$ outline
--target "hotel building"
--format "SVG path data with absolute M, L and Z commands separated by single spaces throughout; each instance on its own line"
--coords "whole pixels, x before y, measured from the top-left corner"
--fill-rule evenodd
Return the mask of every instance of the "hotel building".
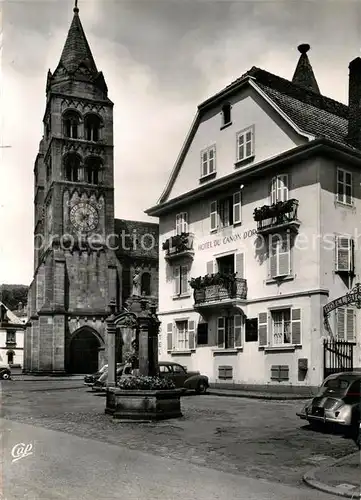
M 208 376 L 211 384 L 288 390 L 292 387 L 301 390 L 318 386 L 332 366 L 325 342 L 329 337 L 342 342 L 342 347 L 353 366 L 360 366 L 360 313 L 353 303 L 336 309 L 330 315 L 331 332 L 324 328 L 323 306 L 349 292 L 360 279 L 358 234 L 361 230 L 360 211 L 361 183 L 361 59 L 357 58 L 349 64 L 349 104 L 345 105 L 321 94 L 308 57 L 309 44 L 298 46 L 301 55 L 291 81 L 255 67 L 215 95 L 201 103 L 168 182 L 157 204 L 146 212 L 159 218 L 159 277 L 160 359 L 174 361 Z

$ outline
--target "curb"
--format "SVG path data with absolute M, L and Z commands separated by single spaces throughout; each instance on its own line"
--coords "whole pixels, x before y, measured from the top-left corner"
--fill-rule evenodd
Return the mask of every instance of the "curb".
M 345 498 L 357 499 L 361 499 L 361 491 L 353 491 L 355 492 L 344 491 L 335 486 L 331 486 L 321 482 L 316 477 L 317 472 L 325 470 L 334 465 L 345 460 L 347 456 L 334 461 L 326 466 L 322 466 L 315 468 L 311 471 L 307 473 L 303 476 L 303 481 L 308 485 L 315 489 Z M 352 453 L 350 456 L 355 455 Z
M 279 401 L 306 400 L 312 398 L 312 396 L 302 395 L 290 395 L 284 396 L 280 395 L 262 394 L 256 394 L 248 393 L 250 394 L 242 393 L 233 393 L 235 394 L 229 393 L 220 392 L 211 389 L 205 394 L 212 395 L 222 397 L 229 397 L 246 398 L 251 399 L 272 400 Z

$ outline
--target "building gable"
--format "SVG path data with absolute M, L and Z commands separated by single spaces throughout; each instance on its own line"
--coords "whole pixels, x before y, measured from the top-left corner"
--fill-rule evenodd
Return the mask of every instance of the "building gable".
M 305 143 L 314 137 L 303 130 L 290 119 L 287 115 L 256 83 L 249 79 L 239 92 L 215 106 L 209 109 L 198 111 L 173 171 L 168 184 L 159 201 L 163 203 L 211 182 L 231 174 L 238 170 L 277 155 L 295 147 Z M 224 123 L 224 104 L 230 104 L 230 123 Z M 239 157 L 242 152 L 243 156 Z

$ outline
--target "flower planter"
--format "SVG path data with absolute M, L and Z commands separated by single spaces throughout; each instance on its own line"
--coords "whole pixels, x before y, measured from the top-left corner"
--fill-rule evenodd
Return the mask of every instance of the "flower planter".
M 111 387 L 107 389 L 105 414 L 112 414 L 114 419 L 119 419 L 139 421 L 163 420 L 173 418 L 178 418 L 182 416 L 180 402 L 180 398 L 183 393 L 183 389 L 153 390 L 124 390 L 117 387 Z

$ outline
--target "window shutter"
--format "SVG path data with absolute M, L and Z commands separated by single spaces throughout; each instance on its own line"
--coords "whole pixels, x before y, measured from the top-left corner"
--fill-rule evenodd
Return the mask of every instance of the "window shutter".
M 167 350 L 170 351 L 173 349 L 173 323 L 168 323 L 167 326 Z
M 277 201 L 287 201 L 288 199 L 288 177 L 287 173 L 282 175 L 278 176 L 278 184 Z
M 258 318 L 258 329 L 259 345 L 262 346 L 266 346 L 268 341 L 268 317 L 267 313 L 259 313 Z
M 176 233 L 178 236 L 181 232 L 181 214 L 177 214 L 176 217 Z
M 181 274 L 180 293 L 187 293 L 189 289 L 188 276 L 188 266 L 182 266 L 181 269 Z
M 183 212 L 183 217 L 181 223 L 181 232 L 187 233 L 188 231 L 188 214 L 187 212 Z
M 218 347 L 222 348 L 224 347 L 225 335 L 225 318 L 223 317 L 218 317 L 217 320 L 217 341 Z
M 208 173 L 210 174 L 215 171 L 215 148 L 210 148 L 208 154 L 208 163 L 209 169 Z
M 213 261 L 208 261 L 210 262 L 207 262 L 206 266 L 207 274 L 210 275 L 214 274 L 214 265 Z
M 291 310 L 291 324 L 292 344 L 295 345 L 301 345 L 301 309 L 297 308 Z
M 188 322 L 188 326 L 189 344 L 189 349 L 191 350 L 195 349 L 195 324 L 194 320 L 189 320 Z
M 244 134 L 240 133 L 238 136 L 237 143 L 237 152 L 238 158 L 237 158 L 239 161 L 243 159 L 245 156 L 245 149 L 244 138 L 245 140 Z
M 337 338 L 341 340 L 345 340 L 345 309 L 343 308 L 338 308 L 336 312 L 337 322 Z
M 353 309 L 349 308 L 347 309 L 346 310 L 346 340 L 352 343 L 355 339 L 355 313 Z
M 240 223 L 241 223 L 241 193 L 240 191 L 233 194 L 233 224 Z
M 244 278 L 244 253 L 237 253 L 236 256 L 236 261 L 235 266 L 236 268 L 237 278 Z
M 347 272 L 351 270 L 351 262 L 352 248 L 351 239 L 347 237 L 336 236 L 336 271 L 341 271 Z
M 241 347 L 243 343 L 242 341 L 243 317 L 240 315 L 235 315 L 234 318 L 234 326 L 235 342 L 235 346 L 237 347 Z
M 278 245 L 278 250 L 277 254 L 278 260 L 278 276 L 288 276 L 290 273 L 290 234 L 286 234 L 282 236 L 282 241 Z
M 218 225 L 218 220 L 217 205 L 217 201 L 214 201 L 210 203 L 210 230 L 213 231 L 217 229 Z
M 179 295 L 181 290 L 180 284 L 181 286 L 180 279 L 181 279 L 180 268 L 179 266 L 175 266 L 174 269 L 174 291 L 175 295 Z
M 270 237 L 269 244 L 269 255 L 270 253 L 269 262 L 269 274 L 271 278 L 277 277 L 278 273 L 278 268 L 277 264 L 278 256 L 277 249 L 277 240 L 274 239 L 272 234 Z
M 277 177 L 273 177 L 270 184 L 270 203 L 272 204 L 276 203 L 277 195 Z

